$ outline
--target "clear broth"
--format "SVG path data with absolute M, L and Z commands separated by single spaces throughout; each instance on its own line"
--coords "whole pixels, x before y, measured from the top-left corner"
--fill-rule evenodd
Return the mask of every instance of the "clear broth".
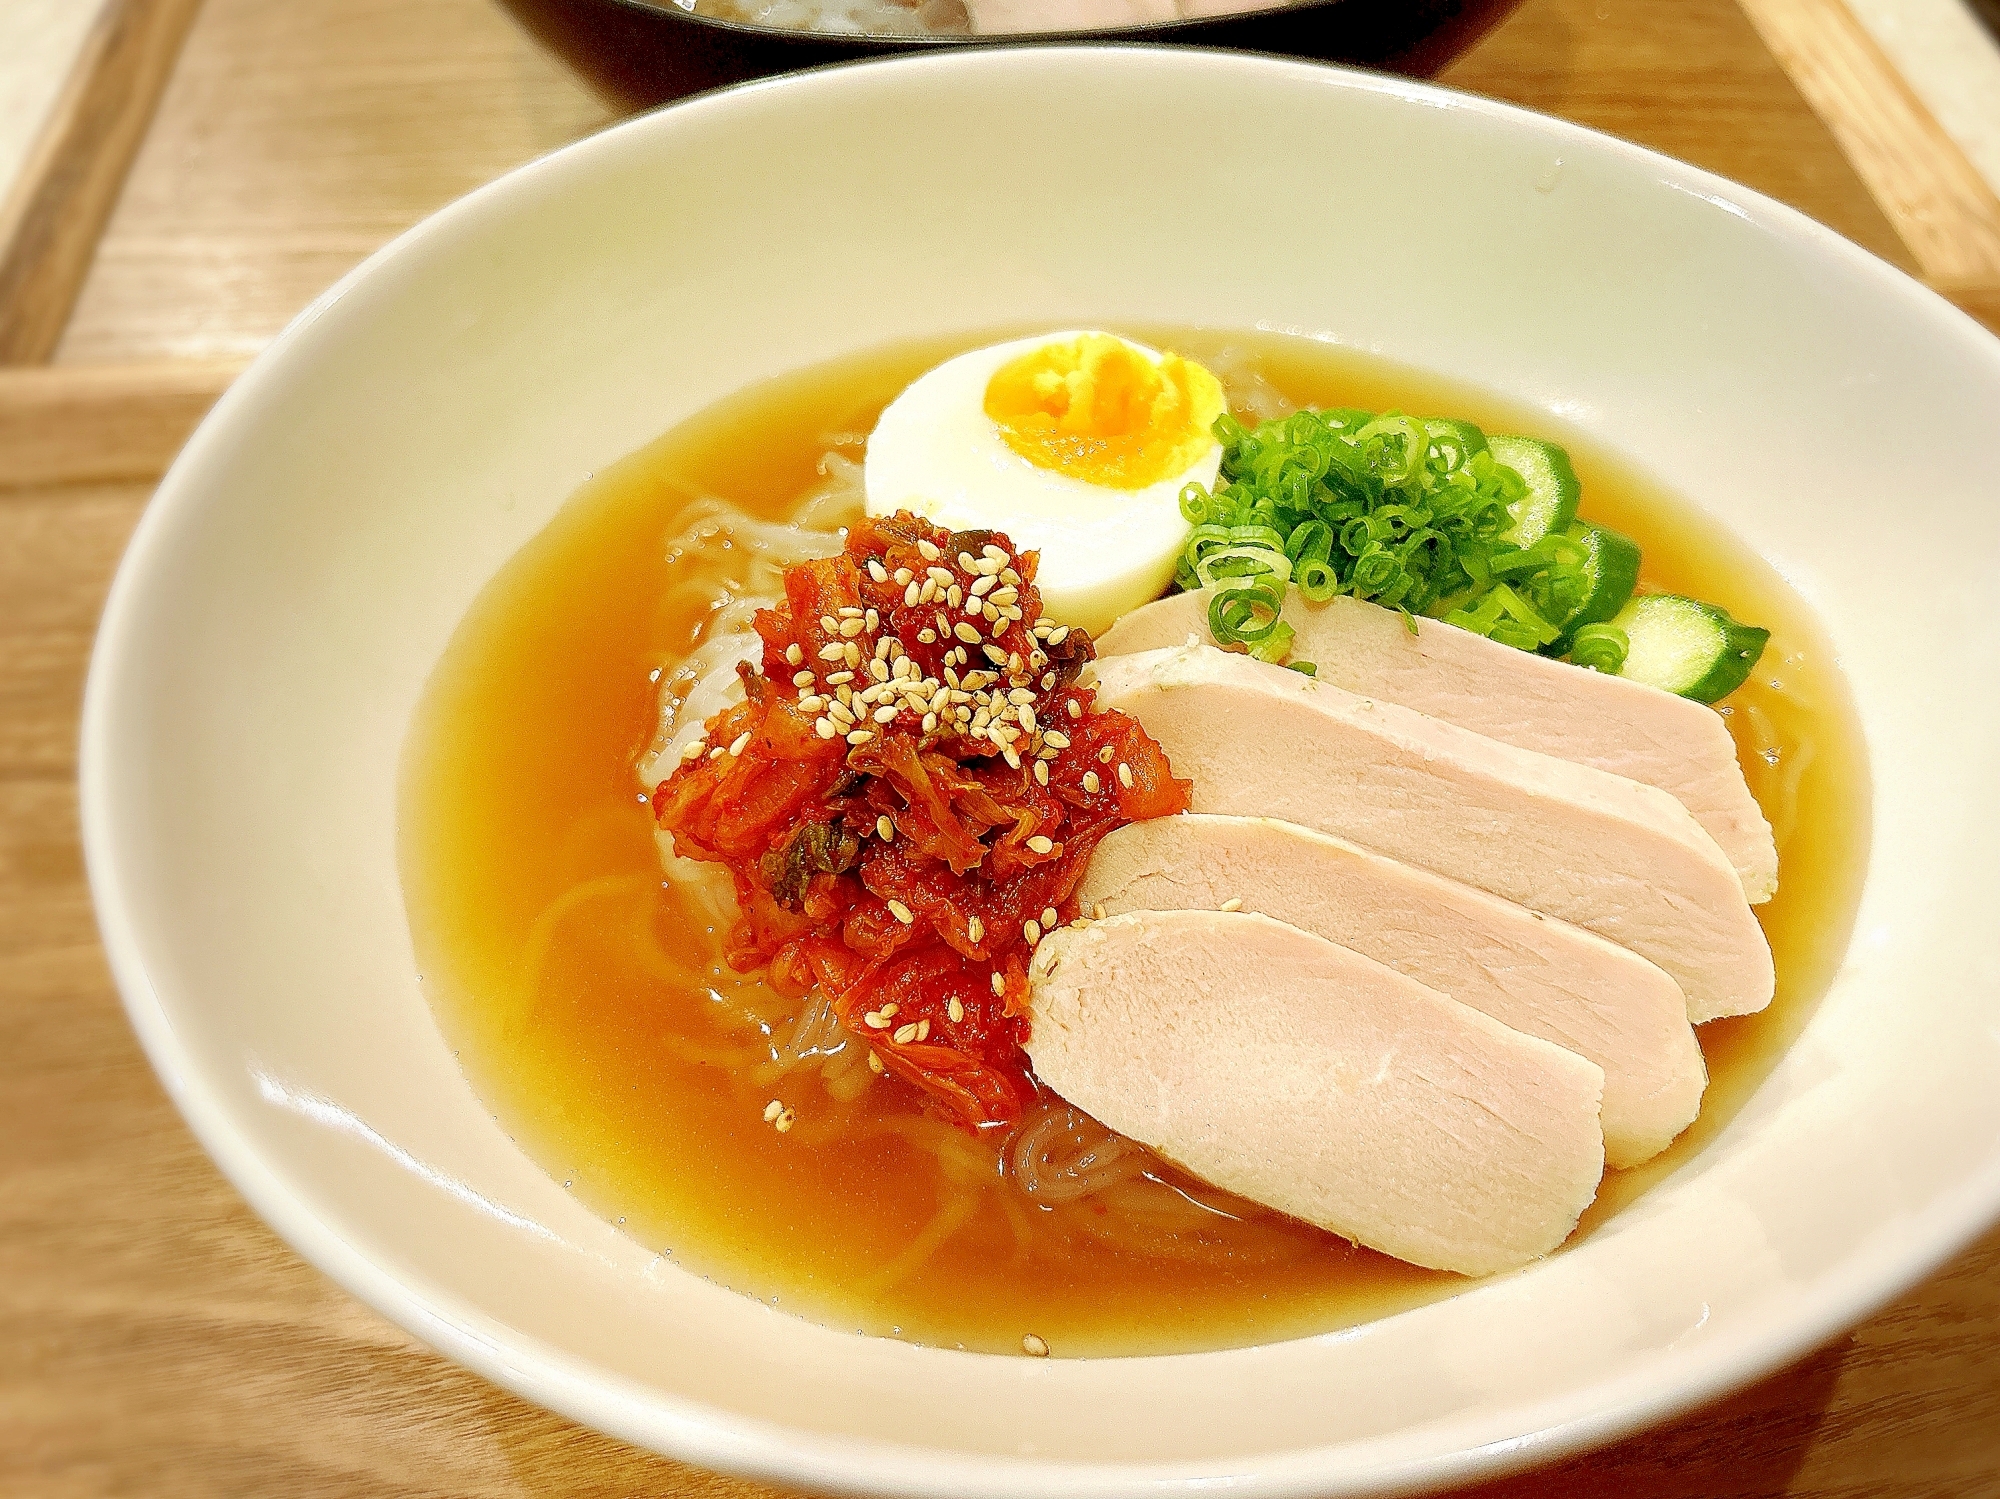
M 477 1091 L 515 1141 L 591 1208 L 679 1264 L 733 1289 L 830 1325 L 946 1346 L 1018 1353 L 1030 1332 L 1060 1355 L 1130 1355 L 1235 1346 L 1338 1329 L 1456 1293 L 1471 1282 L 1403 1264 L 1303 1226 L 1269 1218 L 1151 1236 L 1106 1229 L 1083 1209 L 1034 1208 L 997 1175 L 992 1147 L 928 1118 L 909 1089 L 882 1081 L 838 1109 L 796 1087 L 799 1126 L 781 1135 L 762 1118 L 775 1089 L 731 1066 L 746 1030 L 783 1031 L 768 991 L 675 960 L 690 936 L 660 877 L 650 815 L 633 768 L 655 733 L 657 672 L 694 645 L 712 600 L 668 587 L 663 541 L 691 498 L 713 494 L 776 520 L 815 482 L 829 435 L 862 433 L 910 378 L 978 340 L 960 338 L 877 350 L 768 382 L 711 408 L 591 480 L 482 592 L 433 675 L 405 751 L 400 857 L 413 936 L 435 1016 Z M 1583 514 L 1629 534 L 1645 548 L 1642 585 L 1706 596 L 1773 631 L 1757 675 L 1725 705 L 1750 782 L 1780 838 L 1781 891 L 1758 912 L 1777 959 L 1777 998 L 1764 1014 L 1708 1024 L 1699 1033 L 1712 1078 L 1700 1119 L 1667 1153 L 1638 1169 L 1608 1175 L 1577 1237 L 1699 1153 L 1744 1103 L 1809 1016 L 1845 950 L 1866 857 L 1866 760 L 1844 683 L 1817 622 L 1773 570 L 1709 519 L 1543 413 L 1368 356 L 1295 338 L 1142 328 L 1132 334 L 1208 359 L 1243 353 L 1293 403 L 1446 413 L 1566 442 L 1584 484 Z

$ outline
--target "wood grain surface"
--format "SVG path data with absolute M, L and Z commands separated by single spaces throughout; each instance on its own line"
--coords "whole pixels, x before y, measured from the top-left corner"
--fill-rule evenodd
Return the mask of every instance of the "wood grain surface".
M 1930 113 L 1867 32 L 1839 0 L 1743 0 L 1762 37 L 1812 104 L 1826 119 L 1846 153 L 1927 275 L 1952 285 L 2000 285 L 2000 198 Z
M 14 1145 L 0 1165 L 0 1495 L 45 1499 L 121 1496 L 659 1495 L 745 1499 L 774 1492 L 651 1457 L 528 1406 L 428 1352 L 320 1278 L 248 1212 L 181 1126 L 124 1024 L 95 935 L 76 835 L 75 724 L 90 640 L 112 570 L 166 455 L 233 369 L 329 281 L 384 239 L 452 195 L 603 120 L 600 107 L 478 0 L 207 0 L 61 346 L 62 367 L 0 374 L 0 1128 Z M 1560 1495 L 1678 1499 L 2000 1497 L 2000 1231 L 1885 1311 L 1781 1374 L 1671 1425 L 1561 1465 L 1462 1492 L 1461 1499 Z M 1446 79 L 1636 138 L 1774 192 L 1898 264 L 1918 264 L 1741 13 L 1723 0 L 1532 0 Z M 213 361 L 198 368 L 128 366 L 193 357 Z
M 0 365 L 44 362 L 55 349 L 93 259 L 98 238 L 119 195 L 129 165 L 151 121 L 155 104 L 173 68 L 183 39 L 203 0 L 94 0 L 101 6 L 64 86 L 0 208 Z
M 535 48 L 489 0 L 207 0 L 97 253 L 97 262 L 57 351 L 58 361 L 96 363 L 249 356 L 352 265 L 417 220 L 496 175 L 609 123 L 606 108 L 552 59 Z
M 200 420 L 242 369 L 240 360 L 209 360 L 126 366 L 100 365 L 0 367 L 0 490 L 33 486 L 153 480 L 162 474 Z

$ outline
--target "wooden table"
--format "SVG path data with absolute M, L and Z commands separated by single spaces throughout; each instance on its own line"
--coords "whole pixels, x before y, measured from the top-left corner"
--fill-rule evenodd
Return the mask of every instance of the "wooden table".
M 398 229 L 504 168 L 604 123 L 606 111 L 481 0 L 205 0 L 116 0 L 128 29 L 105 42 L 117 83 L 78 95 L 80 172 L 37 202 L 44 254 L 0 260 L 0 333 L 10 287 L 39 297 L 0 373 L 0 1130 L 11 1144 L 0 1171 L 0 1492 L 9 1495 L 749 1495 L 769 1492 L 641 1453 L 523 1404 L 432 1354 L 322 1280 L 245 1210 L 180 1125 L 126 1029 L 97 943 L 77 845 L 74 728 L 89 642 L 113 566 L 163 464 L 218 389 L 309 297 Z M 1583 121 L 1701 163 L 1796 205 L 1891 261 L 1928 275 L 1977 311 L 2000 309 L 2000 208 L 1949 158 L 1830 0 L 1744 0 L 1754 22 L 1730 0 L 1534 0 L 1445 74 L 1446 82 Z M 1687 1419 L 1561 1467 L 1470 1491 L 1485 1496 L 2000 1496 L 2000 1232 L 1884 1312 L 1787 1371 Z M 129 143 L 144 138 L 106 224 Z M 1807 107 L 1795 76 L 1839 133 Z

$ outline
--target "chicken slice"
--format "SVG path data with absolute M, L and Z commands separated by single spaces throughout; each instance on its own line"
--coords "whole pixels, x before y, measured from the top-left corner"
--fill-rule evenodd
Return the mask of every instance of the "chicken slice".
M 1295 631 L 1291 657 L 1315 663 L 1318 679 L 1364 696 L 1395 703 L 1515 746 L 1602 769 L 1668 791 L 1685 805 L 1729 857 L 1752 904 L 1769 900 L 1777 888 L 1778 860 L 1773 835 L 1743 776 L 1729 731 L 1715 709 L 1649 686 L 1536 655 L 1434 620 L 1420 619 L 1413 635 L 1403 614 L 1343 595 L 1315 606 L 1290 587 L 1282 617 Z M 1211 639 L 1207 629 L 1208 590 L 1170 596 L 1127 614 L 1097 643 L 1100 655 L 1129 654 Z
M 1254 913 L 1136 912 L 1050 934 L 1038 945 L 1030 969 L 1030 1051 L 1040 1077 L 1071 1103 L 1214 1184 L 1412 1263 L 1474 1275 L 1516 1268 L 1558 1247 L 1593 1197 L 1604 1165 L 1597 1109 L 1603 1076 L 1596 1066 L 1549 1042 L 1519 1033 L 1386 967 L 1284 923 Z
M 1537 915 L 1499 897 L 1291 823 L 1269 819 L 1193 814 L 1130 824 L 1109 834 L 1096 849 L 1076 894 L 1084 911 L 1215 910 L 1233 902 L 1351 949 L 1520 1031 L 1546 1039 L 1595 1063 L 1603 1072 L 1602 1126 L 1607 1163 L 1621 1169 L 1659 1154 L 1697 1115 L 1706 1082 L 1705 1066 L 1678 985 L 1654 964 L 1577 926 Z
M 1095 664 L 1099 706 L 1130 712 L 1161 743 L 1178 775 L 1193 779 L 1192 811 L 1282 818 L 1488 891 L 1525 907 L 1575 923 L 1651 960 L 1680 983 L 1692 1022 L 1762 1010 L 1775 990 L 1771 953 L 1727 858 L 1678 801 L 1655 787 L 1495 740 L 1398 705 L 1359 696 L 1280 667 L 1209 647 L 1193 646 L 1103 659 Z

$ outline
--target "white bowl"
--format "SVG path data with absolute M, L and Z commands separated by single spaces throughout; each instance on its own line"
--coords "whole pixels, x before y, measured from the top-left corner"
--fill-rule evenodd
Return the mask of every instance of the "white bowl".
M 820 1488 L 920 1495 L 1140 1495 L 1225 1484 L 1236 1495 L 1357 1493 L 1451 1481 L 1609 1438 L 1757 1375 L 1827 1337 L 1936 1265 L 2000 1210 L 2000 967 L 1990 935 L 2000 772 L 1990 663 L 2000 658 L 2000 509 L 1990 500 L 2000 412 L 2000 343 L 1911 281 L 1789 210 L 1695 170 L 1564 124 L 1417 84 L 1245 56 L 1083 47 L 974 53 L 817 72 L 701 99 L 625 125 L 513 173 L 414 229 L 311 308 L 228 394 L 165 481 L 117 577 L 89 683 L 82 750 L 85 839 L 106 942 L 135 1027 L 190 1124 L 254 1207 L 315 1264 L 418 1336 L 520 1394 L 631 1441 L 705 1465 Z M 399 745 L 425 677 L 477 591 L 591 471 L 756 378 L 904 336 L 1089 321 L 1296 329 L 1486 385 L 1574 422 L 1723 517 L 1821 611 L 1855 690 L 1875 774 L 1872 858 L 1849 960 L 1804 1033 L 1748 1107 L 1700 1157 L 1569 1254 L 1441 1303 L 1338 1334 L 1224 1353 L 1122 1360 L 1031 1360 L 950 1353 L 825 1330 L 698 1281 L 593 1217 L 511 1145 L 454 1066 L 420 995 L 400 896 L 394 838 Z

